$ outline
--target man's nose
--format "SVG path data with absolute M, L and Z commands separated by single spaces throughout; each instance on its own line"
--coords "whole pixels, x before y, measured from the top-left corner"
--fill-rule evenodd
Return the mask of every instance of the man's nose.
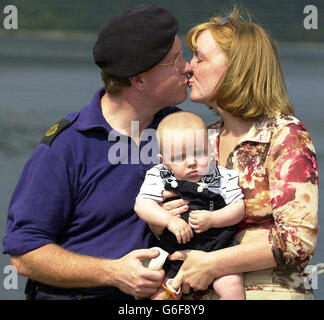
M 192 68 L 190 64 L 187 60 L 183 60 L 185 61 L 184 72 L 184 73 L 191 74 L 192 72 Z

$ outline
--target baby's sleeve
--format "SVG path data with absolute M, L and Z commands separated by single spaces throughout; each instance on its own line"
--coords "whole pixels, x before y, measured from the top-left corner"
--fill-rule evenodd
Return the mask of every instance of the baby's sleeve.
M 239 179 L 238 174 L 235 170 L 231 170 L 224 168 L 226 170 L 221 170 L 222 179 L 221 180 L 222 192 L 225 202 L 227 205 L 244 197 L 241 187 L 239 185 Z
M 142 185 L 139 193 L 137 197 L 139 197 L 156 200 L 157 201 L 163 201 L 162 194 L 164 190 L 165 184 L 165 183 L 163 179 L 160 174 L 160 165 L 157 165 L 152 168 L 146 172 L 145 180 L 144 181 Z

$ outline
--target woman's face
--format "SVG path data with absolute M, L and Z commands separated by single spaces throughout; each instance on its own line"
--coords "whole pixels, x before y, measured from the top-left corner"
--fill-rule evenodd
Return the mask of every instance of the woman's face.
M 196 41 L 197 47 L 190 62 L 192 69 L 192 77 L 190 78 L 189 85 L 191 88 L 190 99 L 195 102 L 202 103 L 209 105 L 216 86 L 221 78 L 225 70 L 226 70 L 227 58 L 225 54 L 214 39 L 209 29 L 201 32 Z

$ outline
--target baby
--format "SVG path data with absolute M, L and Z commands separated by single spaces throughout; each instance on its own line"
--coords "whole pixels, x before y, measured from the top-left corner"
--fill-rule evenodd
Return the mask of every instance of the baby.
M 236 172 L 216 165 L 216 161 L 212 161 L 209 153 L 207 128 L 202 119 L 193 113 L 180 111 L 170 114 L 161 121 L 157 130 L 157 135 L 160 151 L 159 158 L 161 163 L 148 170 L 139 194 L 136 199 L 135 210 L 141 219 L 147 222 L 159 240 L 159 247 L 171 254 L 177 250 L 194 249 L 206 251 L 213 251 L 238 244 L 233 239 L 236 232 L 235 225 L 243 219 L 245 210 L 242 192 L 238 184 L 238 176 Z M 162 287 L 150 298 L 154 300 L 169 299 L 181 299 L 181 275 L 177 273 L 183 261 L 171 261 L 167 260 L 164 265 L 166 275 Z M 213 287 L 216 293 L 224 300 L 244 299 L 244 292 L 242 274 L 230 274 L 214 280 Z M 163 202 L 162 194 L 164 190 L 170 190 L 175 192 L 183 199 L 189 201 L 189 210 L 180 216 L 173 215 L 159 204 Z

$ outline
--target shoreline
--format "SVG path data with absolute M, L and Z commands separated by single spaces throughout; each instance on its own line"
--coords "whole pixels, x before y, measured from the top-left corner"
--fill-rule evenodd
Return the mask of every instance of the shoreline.
M 94 41 L 97 37 L 97 33 L 78 31 L 72 31 L 50 30 L 21 30 L 0 30 L 0 39 L 8 39 L 13 37 L 25 40 L 37 40 L 54 41 L 71 40 L 75 40 Z M 319 50 L 324 51 L 324 42 L 293 41 L 275 41 L 276 45 L 284 47 L 294 48 L 299 49 L 300 47 Z M 186 34 L 179 34 L 180 38 L 184 40 Z

